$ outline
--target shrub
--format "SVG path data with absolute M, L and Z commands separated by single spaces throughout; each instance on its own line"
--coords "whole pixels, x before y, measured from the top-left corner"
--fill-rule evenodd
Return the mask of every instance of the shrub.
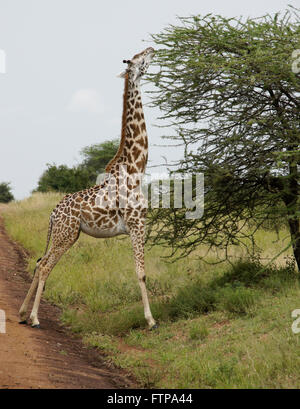
M 15 199 L 11 191 L 10 183 L 4 182 L 3 181 L 0 185 L 0 202 L 3 203 L 7 203 Z

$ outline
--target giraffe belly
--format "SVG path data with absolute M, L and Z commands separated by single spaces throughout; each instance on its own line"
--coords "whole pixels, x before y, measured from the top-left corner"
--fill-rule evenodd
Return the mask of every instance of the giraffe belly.
M 107 238 L 112 237 L 123 234 L 128 234 L 128 231 L 123 221 L 124 220 L 119 219 L 117 224 L 114 227 L 110 228 L 106 228 L 105 226 L 97 227 L 99 226 L 95 225 L 92 227 L 88 226 L 85 222 L 81 222 L 81 230 L 85 233 L 93 237 L 98 238 Z

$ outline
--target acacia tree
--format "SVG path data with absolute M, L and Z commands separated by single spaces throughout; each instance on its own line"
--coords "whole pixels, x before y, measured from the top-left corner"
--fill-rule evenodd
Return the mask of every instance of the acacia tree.
M 157 46 L 156 61 L 159 71 L 148 78 L 158 87 L 152 94 L 152 102 L 162 110 L 164 119 L 176 129 L 176 134 L 168 136 L 185 144 L 185 156 L 177 165 L 181 171 L 190 173 L 203 172 L 205 179 L 205 211 L 201 220 L 186 220 L 184 210 L 171 208 L 152 212 L 150 227 L 155 231 L 154 242 L 171 244 L 174 252 L 181 250 L 184 256 L 203 243 L 227 249 L 230 244 L 245 244 L 245 237 L 253 238 L 255 232 L 267 219 L 276 224 L 285 219 L 289 229 L 296 261 L 300 270 L 299 182 L 300 148 L 300 62 L 295 61 L 300 44 L 299 10 L 290 7 L 284 15 L 266 16 L 256 19 L 240 19 L 209 15 L 181 18 L 178 26 L 169 26 L 160 33 L 152 36 Z

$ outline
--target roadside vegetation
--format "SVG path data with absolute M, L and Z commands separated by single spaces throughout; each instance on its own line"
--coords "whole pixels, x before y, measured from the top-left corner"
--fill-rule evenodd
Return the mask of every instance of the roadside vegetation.
M 82 337 L 87 345 L 99 348 L 115 365 L 126 369 L 135 376 L 143 387 L 182 388 L 300 388 L 299 361 L 300 336 L 291 331 L 293 320 L 290 313 L 299 307 L 300 291 L 298 275 L 289 248 L 278 257 L 273 265 L 266 264 L 289 243 L 288 231 L 283 227 L 278 233 L 262 229 L 256 232 L 256 238 L 261 248 L 260 258 L 246 259 L 240 248 L 232 246 L 230 250 L 230 263 L 210 264 L 197 260 L 197 253 L 173 262 L 160 258 L 168 254 L 168 249 L 157 246 L 146 250 L 147 283 L 153 312 L 160 325 L 157 331 L 150 332 L 146 327 L 138 284 L 135 274 L 131 245 L 128 238 L 94 239 L 83 234 L 69 252 L 64 255 L 49 277 L 45 292 L 45 297 L 62 308 L 62 322 Z M 29 251 L 28 270 L 31 275 L 37 259 L 43 254 L 46 240 L 49 213 L 63 195 L 55 193 L 36 193 L 28 199 L 6 205 L 4 216 L 8 233 Z M 211 253 L 210 262 L 219 260 L 217 253 Z M 206 254 L 204 246 L 197 251 Z

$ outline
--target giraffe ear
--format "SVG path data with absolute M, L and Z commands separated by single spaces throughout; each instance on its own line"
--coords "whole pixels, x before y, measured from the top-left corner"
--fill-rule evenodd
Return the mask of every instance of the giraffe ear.
M 127 70 L 124 71 L 117 75 L 117 77 L 121 78 L 125 78 L 126 74 L 127 74 Z

